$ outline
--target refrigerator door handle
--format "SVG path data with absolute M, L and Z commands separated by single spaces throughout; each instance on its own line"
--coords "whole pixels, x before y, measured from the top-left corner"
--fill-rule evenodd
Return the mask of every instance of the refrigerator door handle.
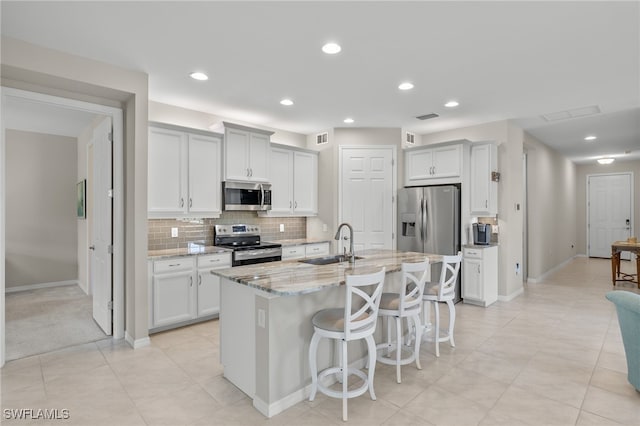
M 420 229 L 420 234 L 419 232 L 421 242 L 424 243 L 424 199 L 420 199 L 419 202 L 420 209 L 419 220 L 418 225 L 419 223 Z
M 427 230 L 428 219 L 429 215 L 428 210 L 428 206 L 427 199 L 423 199 L 424 206 L 424 210 L 422 215 L 423 235 L 423 242 L 427 242 L 426 241 L 428 237 Z

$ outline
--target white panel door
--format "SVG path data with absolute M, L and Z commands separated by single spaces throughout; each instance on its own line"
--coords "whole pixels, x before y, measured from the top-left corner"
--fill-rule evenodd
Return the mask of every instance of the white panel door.
M 433 152 L 433 177 L 453 177 L 461 175 L 461 168 L 462 150 L 461 145 L 454 145 L 434 149 Z
M 357 252 L 364 249 L 391 249 L 393 244 L 393 183 L 392 148 L 347 148 L 342 150 L 341 191 L 341 220 L 351 224 L 354 229 L 354 250 Z M 344 246 L 348 247 L 347 242 L 342 240 Z M 348 235 L 343 230 L 343 235 Z
M 208 214 L 221 212 L 221 142 L 219 139 L 200 135 L 188 135 L 189 180 L 188 185 L 189 186 L 188 209 L 191 214 Z
M 93 318 L 107 335 L 112 334 L 112 253 L 112 199 L 112 163 L 113 159 L 112 144 L 110 137 L 112 130 L 111 118 L 107 117 L 95 128 L 93 141 L 94 151 L 93 178 L 93 216 L 92 266 L 91 270 L 93 290 Z
M 410 151 L 406 153 L 406 160 L 405 164 L 406 172 L 406 176 L 405 185 L 415 185 L 417 181 L 432 178 L 433 150 L 418 150 L 416 151 Z
M 626 240 L 631 234 L 632 209 L 631 178 L 631 174 L 614 174 L 610 175 L 588 176 L 588 191 L 589 245 L 588 252 L 590 257 L 596 257 L 611 258 L 611 244 L 615 241 Z M 631 255 L 627 252 L 622 252 L 622 259 L 629 259 Z
M 484 144 L 482 145 L 474 145 L 471 149 L 471 195 L 471 212 L 489 212 L 489 200 L 491 172 L 490 169 L 490 145 Z
M 220 277 L 212 274 L 210 269 L 198 269 L 198 276 L 197 299 L 197 316 L 199 317 L 219 313 L 220 309 Z

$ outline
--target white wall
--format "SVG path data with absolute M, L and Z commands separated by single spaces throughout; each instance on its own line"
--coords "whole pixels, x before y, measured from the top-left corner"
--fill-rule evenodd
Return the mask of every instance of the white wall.
M 28 285 L 78 280 L 77 252 L 76 182 L 76 139 L 72 138 L 13 130 L 7 130 L 5 135 L 6 153 L 6 287 L 13 288 Z
M 587 214 L 586 197 L 587 190 L 586 183 L 587 175 L 594 174 L 629 172 L 633 172 L 634 208 L 634 235 L 640 238 L 640 161 L 622 161 L 619 159 L 609 165 L 601 165 L 595 162 L 592 164 L 581 164 L 576 166 L 576 193 L 577 213 L 576 218 L 577 248 L 577 253 L 587 255 L 587 243 L 586 218 Z
M 316 145 L 315 134 L 307 136 L 307 148 L 319 151 L 318 172 L 318 205 L 319 211 L 317 217 L 307 218 L 307 238 L 325 238 L 332 239 L 337 229 L 339 212 L 338 213 L 339 161 L 339 145 L 346 145 L 364 146 L 369 145 L 393 145 L 401 147 L 401 128 L 335 128 L 328 131 L 329 135 L 329 143 L 321 145 Z M 402 161 L 399 157 L 396 169 L 398 174 L 396 178 L 397 184 L 401 186 Z M 323 232 L 323 225 L 327 226 L 327 231 Z M 398 148 L 398 157 L 402 151 Z
M 301 147 L 306 147 L 306 136 L 301 134 L 262 126 L 257 126 L 251 123 L 243 122 L 233 119 L 226 118 L 204 112 L 192 110 L 171 105 L 150 101 L 149 104 L 149 120 L 159 122 L 209 131 L 216 131 L 221 132 L 221 129 L 211 128 L 213 126 L 219 125 L 224 121 L 231 122 L 242 125 L 275 132 L 271 137 L 271 142 L 287 145 Z
M 575 164 L 532 136 L 525 133 L 524 148 L 527 153 L 528 209 L 528 279 L 535 280 L 541 278 L 544 274 L 576 255 L 576 196 L 577 192 L 576 181 L 576 168 Z
M 457 129 L 421 135 L 421 143 L 425 145 L 453 140 L 466 139 L 472 141 L 495 141 L 498 145 L 498 167 L 501 174 L 501 180 L 498 187 L 498 222 L 500 231 L 499 238 L 499 273 L 498 292 L 501 300 L 507 300 L 522 292 L 522 274 L 516 274 L 516 263 L 522 265 L 523 240 L 522 236 L 523 226 L 523 217 L 522 210 L 517 210 L 517 205 L 522 206 L 524 190 L 523 192 L 522 160 L 524 132 L 509 121 L 500 121 Z

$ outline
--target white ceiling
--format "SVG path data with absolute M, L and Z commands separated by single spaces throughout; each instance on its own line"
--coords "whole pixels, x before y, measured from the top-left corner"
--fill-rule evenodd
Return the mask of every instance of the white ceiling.
M 342 119 L 352 116 L 357 127 L 399 127 L 421 134 L 511 118 L 537 137 L 579 163 L 601 155 L 619 155 L 632 150 L 625 158 L 640 158 L 640 130 L 638 117 L 640 105 L 640 2 L 278 2 L 1 2 L 2 34 L 54 49 L 149 73 L 149 99 L 261 125 L 307 134 L 345 125 Z M 540 115 L 593 105 L 597 105 L 602 112 L 590 117 L 547 123 Z M 331 57 L 321 52 L 321 46 L 329 40 L 341 43 L 343 51 Z M 194 70 L 208 72 L 211 80 L 201 83 L 187 77 Z M 396 89 L 400 82 L 409 80 L 416 86 L 406 93 Z M 415 116 L 435 112 L 441 117 L 421 122 Z M 459 100 L 461 106 L 447 110 L 442 104 L 451 99 Z M 598 135 L 596 142 L 586 143 L 582 138 L 591 132 Z M 296 104 L 287 108 L 278 103 L 287 96 Z

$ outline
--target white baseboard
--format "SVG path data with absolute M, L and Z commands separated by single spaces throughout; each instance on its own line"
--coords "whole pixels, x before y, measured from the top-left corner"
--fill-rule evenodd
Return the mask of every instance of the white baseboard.
M 298 403 L 307 399 L 311 392 L 311 384 L 310 384 L 288 395 L 273 403 L 269 404 L 265 402 L 261 399 L 254 395 L 253 402 L 253 406 L 266 417 L 270 418 L 280 413 Z M 349 364 L 349 368 L 361 369 L 365 368 L 368 357 L 364 357 Z M 328 375 L 322 381 L 322 383 L 326 388 L 337 382 L 337 380 L 334 375 Z
M 586 258 L 589 257 L 585 254 L 579 253 L 580 254 L 576 254 L 574 257 Z
M 148 336 L 140 339 L 133 339 L 133 337 L 129 335 L 129 333 L 125 331 L 125 341 L 134 349 L 143 348 L 141 347 L 149 346 L 150 344 L 150 339 Z
M 527 283 L 539 283 L 543 281 L 549 276 L 560 269 L 565 266 L 573 260 L 578 255 L 574 255 L 561 263 L 548 270 L 538 277 L 528 277 L 527 279 Z
M 27 285 L 12 287 L 5 287 L 5 293 L 10 293 L 24 291 L 39 289 L 46 288 L 63 286 L 74 285 L 79 285 L 79 280 L 67 280 L 65 281 L 51 282 Z
M 524 292 L 524 288 L 520 287 L 519 289 L 509 295 L 505 296 L 499 295 L 498 297 L 498 301 L 503 302 L 508 302 L 514 299 L 520 295 Z

